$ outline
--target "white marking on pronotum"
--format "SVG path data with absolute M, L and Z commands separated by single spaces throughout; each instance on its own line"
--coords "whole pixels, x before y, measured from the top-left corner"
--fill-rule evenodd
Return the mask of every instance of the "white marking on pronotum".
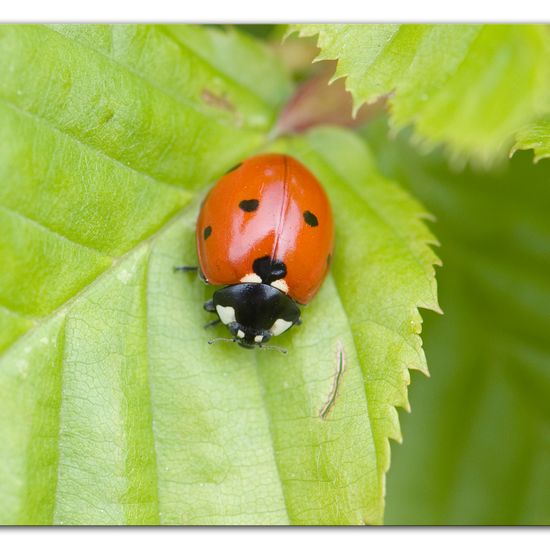
M 237 332 L 237 337 L 241 339 L 245 337 L 245 333 L 241 330 L 239 329 Z
M 216 310 L 220 319 L 223 324 L 227 325 L 232 322 L 236 322 L 235 312 L 234 308 L 230 306 L 226 306 L 216 305 Z
M 261 277 L 255 273 L 248 273 L 240 279 L 240 282 L 245 283 L 261 283 L 262 281 Z
M 275 336 L 277 336 L 281 334 L 291 327 L 293 323 L 291 321 L 287 321 L 283 319 L 277 319 L 272 326 L 270 330 L 271 333 Z
M 254 341 L 257 343 L 261 343 L 263 339 L 263 336 L 261 335 L 257 335 L 256 337 L 255 335 Z
M 334 405 L 337 395 L 339 387 L 345 368 L 345 355 L 343 345 L 341 341 L 337 341 L 337 369 L 333 381 L 333 385 L 326 401 L 320 410 L 319 415 L 321 419 L 325 420 L 328 414 Z
M 289 290 L 288 285 L 284 279 L 280 279 L 273 281 L 271 284 L 271 286 L 276 288 L 286 294 L 287 294 Z

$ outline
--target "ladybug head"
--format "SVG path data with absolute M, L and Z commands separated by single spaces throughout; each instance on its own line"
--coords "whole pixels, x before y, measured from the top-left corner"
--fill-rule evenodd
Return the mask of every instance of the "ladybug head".
M 243 283 L 225 287 L 215 292 L 213 297 L 213 301 L 217 314 L 233 335 L 233 340 L 243 347 L 247 348 L 262 347 L 272 336 L 276 336 L 284 332 L 300 320 L 300 310 L 294 301 L 288 296 L 279 290 L 267 284 L 261 283 Z

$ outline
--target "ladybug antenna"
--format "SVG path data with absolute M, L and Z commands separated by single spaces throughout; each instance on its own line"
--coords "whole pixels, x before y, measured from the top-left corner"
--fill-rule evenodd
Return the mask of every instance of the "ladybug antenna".
M 212 345 L 213 344 L 219 342 L 230 342 L 235 343 L 237 340 L 234 338 L 228 338 L 218 337 L 220 338 L 215 338 L 211 340 L 208 340 L 208 344 Z
M 279 351 L 279 352 L 283 354 L 287 354 L 288 352 L 289 351 L 285 348 L 277 346 L 269 345 L 270 346 L 259 345 L 258 347 L 262 349 Z

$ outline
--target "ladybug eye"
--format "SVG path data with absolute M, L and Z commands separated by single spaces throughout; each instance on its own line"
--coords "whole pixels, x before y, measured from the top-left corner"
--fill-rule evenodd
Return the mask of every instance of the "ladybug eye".
M 313 213 L 308 210 L 304 212 L 303 216 L 305 221 L 309 226 L 314 227 L 318 226 L 318 221 L 317 217 Z

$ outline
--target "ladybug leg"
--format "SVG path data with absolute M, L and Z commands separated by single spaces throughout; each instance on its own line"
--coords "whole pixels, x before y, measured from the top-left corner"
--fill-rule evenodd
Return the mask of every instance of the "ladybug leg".
M 204 303 L 204 309 L 208 312 L 213 313 L 217 312 L 216 311 L 212 298 Z M 207 329 L 216 325 L 220 323 L 221 322 L 219 318 L 216 319 L 208 323 L 203 326 L 204 329 Z
M 214 313 L 215 311 L 216 313 L 216 309 L 215 307 L 212 299 L 206 301 L 203 306 L 206 311 Z
M 200 269 L 196 266 L 174 266 L 173 271 L 174 269 L 174 272 L 180 271 L 185 272 L 191 272 L 196 273 L 197 271 L 200 278 L 203 282 L 208 283 L 208 282 L 204 274 L 201 269 Z

